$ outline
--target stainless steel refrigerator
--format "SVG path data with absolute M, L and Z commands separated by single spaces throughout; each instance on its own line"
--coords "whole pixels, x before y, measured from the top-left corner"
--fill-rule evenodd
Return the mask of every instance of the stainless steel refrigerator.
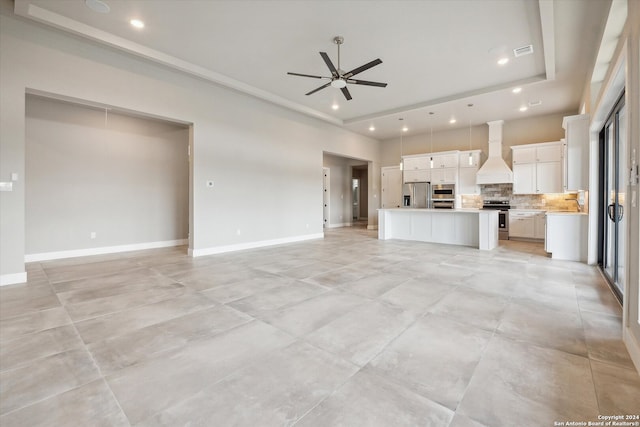
M 415 183 L 403 184 L 403 207 L 410 208 L 431 208 L 433 207 L 431 195 L 431 184 L 428 182 L 419 182 Z

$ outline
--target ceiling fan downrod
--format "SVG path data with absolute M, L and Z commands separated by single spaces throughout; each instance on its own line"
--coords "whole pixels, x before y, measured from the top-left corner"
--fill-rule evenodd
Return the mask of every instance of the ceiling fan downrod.
M 337 56 L 337 68 L 338 74 L 339 76 L 343 74 L 343 71 L 341 70 L 340 63 L 340 45 L 344 43 L 344 38 L 341 36 L 335 36 L 333 40 L 336 45 L 337 43 L 337 51 L 338 49 Z

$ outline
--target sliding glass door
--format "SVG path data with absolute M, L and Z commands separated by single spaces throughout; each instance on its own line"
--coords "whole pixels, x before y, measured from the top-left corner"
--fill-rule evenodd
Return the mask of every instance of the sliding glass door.
M 602 233 L 601 264 L 604 272 L 618 298 L 622 301 L 624 296 L 626 227 L 625 210 L 625 194 L 627 182 L 626 159 L 627 144 L 626 139 L 626 120 L 624 98 L 621 98 L 608 119 L 602 132 L 602 169 L 603 175 L 602 186 L 603 192 L 601 196 L 602 204 Z

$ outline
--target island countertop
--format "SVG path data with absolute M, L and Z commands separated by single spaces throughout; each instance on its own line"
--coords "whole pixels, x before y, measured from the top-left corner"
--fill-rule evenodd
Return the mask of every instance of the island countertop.
M 382 240 L 391 239 L 397 239 L 470 246 L 485 250 L 494 249 L 498 244 L 498 211 L 469 208 L 457 209 L 396 208 L 379 209 L 379 217 L 378 238 Z

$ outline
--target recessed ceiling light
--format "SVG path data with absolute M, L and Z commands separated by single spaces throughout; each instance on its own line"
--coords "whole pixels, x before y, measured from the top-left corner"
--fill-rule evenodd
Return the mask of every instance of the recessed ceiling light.
M 451 118 L 449 121 L 450 124 L 452 124 L 456 123 L 456 119 L 455 118 Z
M 524 112 L 528 110 L 529 109 L 525 106 L 523 106 L 519 108 L 519 111 Z
M 144 22 L 138 19 L 132 19 L 131 21 L 130 19 L 130 24 L 134 27 L 140 29 L 144 28 L 145 26 Z
M 85 0 L 85 5 L 90 9 L 94 11 L 94 12 L 103 13 L 105 14 L 110 12 L 110 7 L 105 3 L 99 0 Z
M 504 65 L 508 63 L 509 62 L 509 58 L 505 57 L 501 57 L 497 62 L 498 65 Z
M 523 90 L 522 89 L 521 87 L 517 87 L 515 88 L 511 91 L 515 94 L 519 93 Z
M 408 131 L 408 127 L 404 126 L 402 129 L 403 132 L 407 132 Z
M 369 128 L 369 131 L 375 131 L 375 128 L 372 124 Z
M 339 105 L 335 103 L 332 105 L 332 109 L 334 110 L 338 110 L 339 109 Z

